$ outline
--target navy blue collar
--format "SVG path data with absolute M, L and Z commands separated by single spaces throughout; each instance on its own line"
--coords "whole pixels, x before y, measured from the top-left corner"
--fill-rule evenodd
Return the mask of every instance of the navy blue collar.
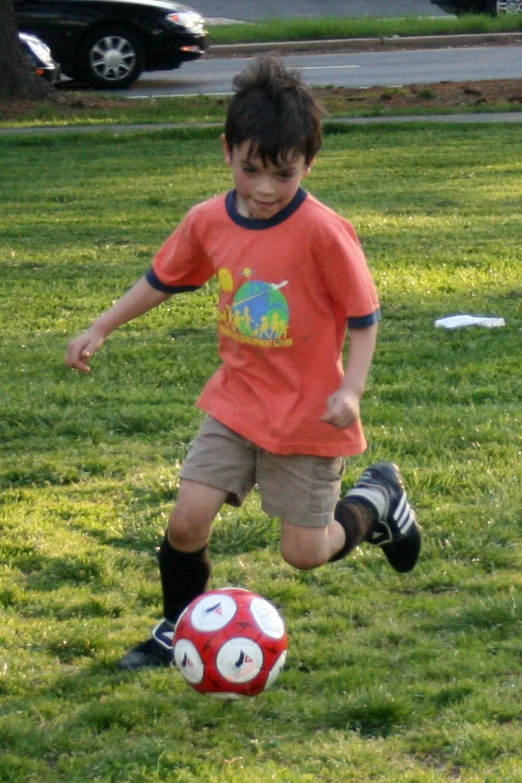
M 243 217 L 238 211 L 236 205 L 236 190 L 229 191 L 226 195 L 226 208 L 229 216 L 236 224 L 244 228 L 255 230 L 259 230 L 271 228 L 280 224 L 289 218 L 301 205 L 307 197 L 307 192 L 300 186 L 291 202 L 273 217 L 267 220 Z

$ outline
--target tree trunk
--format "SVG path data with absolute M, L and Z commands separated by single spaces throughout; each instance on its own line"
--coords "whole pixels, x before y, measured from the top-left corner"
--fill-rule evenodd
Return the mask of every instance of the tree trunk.
M 0 101 L 28 100 L 32 101 L 53 99 L 58 93 L 49 83 L 35 73 L 19 42 L 17 25 L 11 0 L 0 0 Z

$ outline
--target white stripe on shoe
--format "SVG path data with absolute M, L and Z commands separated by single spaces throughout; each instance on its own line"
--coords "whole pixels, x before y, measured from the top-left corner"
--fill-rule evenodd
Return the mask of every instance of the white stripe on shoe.
M 409 527 L 415 523 L 415 516 L 406 500 L 405 495 L 393 515 L 393 516 L 401 533 L 404 534 Z
M 400 521 L 404 514 L 404 511 L 408 512 L 408 506 L 405 493 L 403 493 L 401 498 L 396 508 L 393 512 L 393 517 L 400 527 Z

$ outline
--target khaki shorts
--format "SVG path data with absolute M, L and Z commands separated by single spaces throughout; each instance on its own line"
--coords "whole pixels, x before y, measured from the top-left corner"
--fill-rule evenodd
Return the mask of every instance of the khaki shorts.
M 191 445 L 181 472 L 181 478 L 199 482 L 222 490 L 228 493 L 227 503 L 238 507 L 257 483 L 260 492 L 263 510 L 269 515 L 293 524 L 310 527 L 322 527 L 331 523 L 335 505 L 338 499 L 344 468 L 344 458 L 328 458 L 310 455 L 276 455 L 258 447 L 208 415 Z

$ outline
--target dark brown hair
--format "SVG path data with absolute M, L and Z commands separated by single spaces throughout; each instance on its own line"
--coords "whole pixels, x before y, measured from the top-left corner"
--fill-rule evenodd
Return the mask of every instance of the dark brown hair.
M 225 139 L 230 149 L 248 140 L 252 141 L 248 155 L 257 154 L 264 162 L 268 158 L 275 166 L 296 154 L 304 155 L 306 163 L 310 163 L 321 147 L 322 139 L 321 117 L 323 109 L 300 79 L 299 75 L 286 69 L 280 60 L 271 56 L 265 56 L 257 59 L 233 80 L 234 95 L 230 101 L 225 126 Z

